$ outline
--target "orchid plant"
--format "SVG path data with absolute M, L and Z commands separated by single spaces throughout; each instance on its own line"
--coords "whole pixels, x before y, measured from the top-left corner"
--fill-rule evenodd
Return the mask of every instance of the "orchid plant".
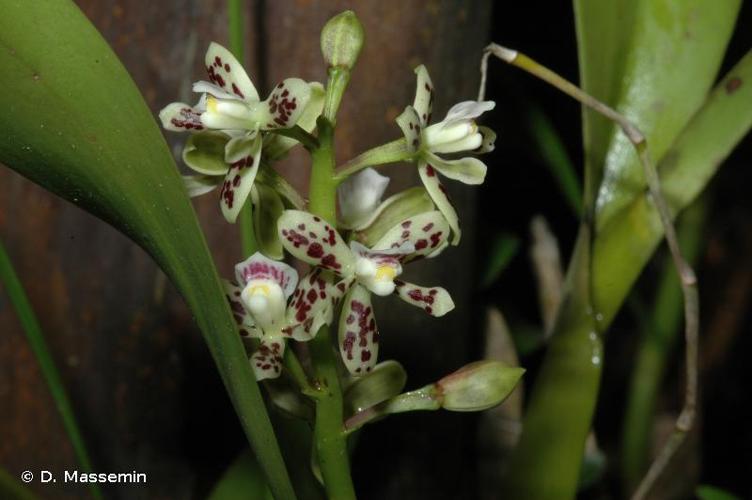
M 402 280 L 403 266 L 422 258 L 436 258 L 451 244 L 458 245 L 461 233 L 459 218 L 437 174 L 468 184 L 482 184 L 488 167 L 473 155 L 492 151 L 496 134 L 474 121 L 495 106 L 494 101 L 466 101 L 452 106 L 443 121 L 430 125 L 434 96 L 433 84 L 425 66 L 416 67 L 417 85 L 415 99 L 395 121 L 405 137 L 367 151 L 337 170 L 334 166 L 332 142 L 336 112 L 362 44 L 362 26 L 351 11 L 329 20 L 322 33 L 322 51 L 330 69 L 328 86 L 289 77 L 278 84 L 264 102 L 238 60 L 223 46 L 212 42 L 204 57 L 209 80 L 192 84 L 199 97 L 194 106 L 179 102 L 167 105 L 159 115 L 165 130 L 190 133 L 181 155 L 186 165 L 198 174 L 183 177 L 189 196 L 199 196 L 219 187 L 220 209 L 228 223 L 235 223 L 243 210 L 253 210 L 252 229 L 259 243 L 256 251 L 235 267 L 235 279 L 224 283 L 240 336 L 247 340 L 249 360 L 258 381 L 292 382 L 289 389 L 315 404 L 313 462 L 321 468 L 321 478 L 330 498 L 354 498 L 346 454 L 347 433 L 387 413 L 441 408 L 462 411 L 480 410 L 498 404 L 511 392 L 523 370 L 488 361 L 448 376 L 452 383 L 438 382 L 416 392 L 401 394 L 405 377 L 390 377 L 390 372 L 405 370 L 393 360 L 377 366 L 379 343 L 390 335 L 380 335 L 371 297 L 393 295 L 437 318 L 451 312 L 455 305 L 448 291 L 439 286 L 424 287 Z M 311 153 L 312 171 L 307 203 L 274 169 L 274 164 L 298 143 Z M 381 201 L 390 181 L 372 167 L 400 161 L 416 164 L 422 184 Z M 296 269 L 283 261 L 283 248 L 310 271 L 299 281 Z M 384 381 L 378 395 L 362 381 Z M 338 331 L 336 350 L 328 332 Z M 461 158 L 445 159 L 444 154 L 461 154 Z M 293 349 L 286 345 L 291 339 L 297 343 Z M 270 385 L 270 401 L 277 403 Z

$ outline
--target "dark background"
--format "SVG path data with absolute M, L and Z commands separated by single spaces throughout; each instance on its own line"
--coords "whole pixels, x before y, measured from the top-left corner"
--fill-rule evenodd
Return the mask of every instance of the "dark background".
M 0 234 L 28 291 L 72 399 L 97 471 L 145 471 L 149 478 L 148 488 L 104 489 L 112 498 L 202 498 L 246 442 L 206 349 L 182 300 L 145 254 L 111 228 L 6 169 L 0 167 Z M 381 359 L 398 359 L 409 372 L 408 389 L 430 382 L 482 355 L 482 308 L 489 303 L 501 307 L 512 327 L 539 324 L 535 284 L 527 255 L 529 220 L 536 214 L 545 215 L 567 260 L 578 224 L 536 150 L 527 125 L 530 106 L 539 106 L 552 121 L 576 166 L 582 164 L 579 105 L 519 70 L 491 61 L 487 96 L 498 104 L 485 122 L 499 132 L 496 152 L 485 158 L 490 173 L 480 189 L 448 182 L 466 231 L 461 247 L 410 270 L 409 280 L 448 287 L 459 307 L 443 320 L 430 320 L 395 300 L 376 304 L 383 336 Z M 518 49 L 577 82 L 576 41 L 571 3 L 543 1 L 511 2 L 472 0 L 350 2 L 342 1 L 285 0 L 248 2 L 248 69 L 263 96 L 278 80 L 291 75 L 323 81 L 325 75 L 318 48 L 318 31 L 331 14 L 353 6 L 366 27 L 367 42 L 342 109 L 336 147 L 341 160 L 400 135 L 393 120 L 413 95 L 413 66 L 426 62 L 437 89 L 436 117 L 457 101 L 476 97 L 480 51 L 490 39 Z M 710 214 L 698 267 L 701 282 L 703 390 L 700 439 L 691 453 L 701 467 L 679 470 L 674 478 L 692 478 L 726 488 L 747 499 L 752 493 L 748 478 L 752 470 L 752 409 L 743 383 L 751 379 L 748 305 L 752 288 L 752 228 L 747 174 L 752 146 L 748 137 L 721 169 L 709 188 Z M 360 498 L 476 498 L 480 493 L 477 478 L 477 415 L 440 412 L 397 416 L 374 425 L 361 434 L 352 460 Z M 76 0 L 123 60 L 155 113 L 170 101 L 189 99 L 190 82 L 201 77 L 203 53 L 210 40 L 226 43 L 224 1 Z M 74 470 L 77 464 L 51 399 L 5 293 L 0 289 L 0 464 L 15 476 L 23 470 Z M 628 377 L 638 336 L 634 316 L 626 309 L 616 320 L 607 338 L 603 388 L 595 423 L 600 445 L 609 457 L 616 457 Z M 239 256 L 236 233 L 221 220 L 214 194 L 195 202 L 221 273 L 228 275 Z M 522 238 L 522 249 L 495 285 L 478 292 L 477 273 L 484 267 L 491 239 L 502 231 Z M 752 44 L 752 7 L 745 3 L 723 68 L 729 68 Z M 681 368 L 677 349 L 659 404 L 660 413 L 671 412 L 680 406 Z M 584 498 L 619 498 L 615 462 L 602 482 L 582 494 Z M 295 154 L 281 168 L 301 187 L 308 176 L 303 154 Z M 416 183 L 415 169 L 402 165 L 387 168 L 395 190 Z M 649 305 L 659 266 L 650 264 L 637 285 L 637 293 Z M 47 498 L 81 498 L 83 489 L 35 488 Z M 542 357 L 539 349 L 522 358 L 531 380 Z M 167 134 L 170 143 L 179 147 L 185 137 Z

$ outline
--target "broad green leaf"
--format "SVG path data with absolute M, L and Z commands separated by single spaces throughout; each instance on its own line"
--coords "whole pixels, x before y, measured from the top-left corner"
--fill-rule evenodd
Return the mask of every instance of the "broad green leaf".
M 624 68 L 627 45 L 631 39 L 638 1 L 633 0 L 573 0 L 575 16 L 580 77 L 580 86 L 590 94 L 609 105 L 614 105 L 617 99 Z M 583 142 L 585 153 L 585 208 L 592 211 L 602 175 L 602 166 L 614 127 L 609 120 L 583 106 L 582 116 L 583 126 Z
M 273 500 L 267 488 L 263 473 L 259 465 L 250 449 L 246 449 L 232 463 L 223 474 L 207 498 L 211 500 L 244 500 L 248 499 Z
M 674 213 L 677 213 L 695 199 L 731 151 L 752 127 L 752 50 L 720 81 L 703 106 L 692 118 L 658 166 L 664 194 Z M 649 197 L 644 193 L 622 210 L 599 234 L 594 243 L 593 264 L 593 291 L 596 302 L 606 325 L 612 319 L 642 269 L 663 237 L 663 230 Z
M 140 93 L 113 52 L 73 2 L 66 0 L 2 0 L 0 22 L 0 137 L 0 161 L 35 182 L 114 225 L 150 253 L 182 293 L 199 324 L 245 430 L 277 498 L 295 498 L 272 429 L 206 244 L 167 145 Z
M 636 10 L 632 37 L 625 52 L 619 54 L 625 65 L 615 109 L 635 123 L 646 136 L 654 163 L 661 160 L 687 122 L 702 104 L 715 79 L 728 43 L 741 2 L 737 0 L 641 0 L 632 2 Z M 603 163 L 603 174 L 596 202 L 596 222 L 598 231 L 604 227 L 615 214 L 643 192 L 646 184 L 636 152 L 625 135 L 615 127 L 603 124 L 611 130 L 610 144 Z

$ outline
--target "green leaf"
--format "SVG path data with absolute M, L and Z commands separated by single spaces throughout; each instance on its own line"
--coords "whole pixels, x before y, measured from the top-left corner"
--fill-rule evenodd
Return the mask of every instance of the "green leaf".
M 654 163 L 660 161 L 691 117 L 703 103 L 721 65 L 726 46 L 731 36 L 740 4 L 740 0 L 720 0 L 712 3 L 702 0 L 642 0 L 631 2 L 635 11 L 634 25 L 626 51 L 618 54 L 624 65 L 616 108 L 622 114 L 634 122 L 646 136 Z M 611 131 L 608 150 L 603 161 L 603 176 L 596 203 L 596 221 L 598 230 L 604 227 L 615 214 L 643 192 L 646 184 L 636 152 L 625 135 L 615 127 L 603 124 Z M 583 81 L 585 92 L 591 92 L 587 82 Z M 590 29 L 588 25 L 579 25 L 585 30 Z
M 68 0 L 4 0 L 0 26 L 0 108 L 0 161 L 23 175 L 114 225 L 149 252 L 180 290 L 197 319 L 247 435 L 278 498 L 295 498 L 267 415 L 206 244 L 168 147 L 141 95 L 116 56 L 74 3 Z
M 615 104 L 619 90 L 625 63 L 624 55 L 631 37 L 638 2 L 634 0 L 611 0 L 607 2 L 599 0 L 573 0 L 578 44 L 578 57 L 580 69 L 580 86 L 593 96 L 609 105 Z M 589 211 L 594 208 L 595 198 L 602 176 L 602 165 L 605 158 L 611 134 L 615 127 L 609 120 L 592 110 L 582 107 L 583 141 L 585 153 L 585 208 Z
M 11 475 L 8 471 L 1 467 L 0 468 L 0 498 L 3 498 L 19 500 L 36 500 L 39 498 L 36 495 L 15 477 Z
M 716 487 L 708 485 L 701 485 L 697 487 L 696 493 L 698 500 L 742 500 L 738 496 Z
M 487 288 L 493 285 L 498 279 L 514 258 L 519 252 L 521 242 L 519 238 L 513 235 L 505 233 L 495 234 L 491 242 L 489 253 L 481 279 L 481 287 Z
M 575 168 L 559 135 L 549 118 L 539 106 L 532 105 L 528 111 L 527 122 L 528 129 L 536 147 L 536 151 L 556 181 L 563 196 L 575 215 L 580 217 L 582 210 L 582 196 L 579 179 Z
M 664 194 L 673 212 L 677 213 L 695 199 L 731 151 L 752 127 L 752 50 L 723 78 L 710 95 L 703 106 L 692 118 L 658 166 Z M 609 323 L 662 238 L 663 232 L 659 219 L 648 196 L 644 193 L 637 197 L 601 230 L 594 244 L 593 263 L 593 292 L 605 324 Z
M 267 487 L 263 473 L 259 465 L 250 449 L 245 449 L 225 471 L 209 495 L 207 500 L 219 500 L 272 499 Z

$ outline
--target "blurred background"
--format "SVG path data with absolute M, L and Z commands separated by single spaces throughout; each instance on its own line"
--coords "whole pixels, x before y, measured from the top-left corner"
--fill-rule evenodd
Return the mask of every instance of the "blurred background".
M 148 473 L 148 487 L 103 487 L 108 498 L 203 498 L 246 443 L 212 361 L 185 304 L 147 255 L 115 230 L 3 167 L 0 171 L 0 234 L 33 303 L 73 403 L 97 471 L 142 471 Z M 525 386 L 532 384 L 546 344 L 536 276 L 531 261 L 531 220 L 542 215 L 566 265 L 578 227 L 576 190 L 583 160 L 579 104 L 524 73 L 491 60 L 487 96 L 498 105 L 483 121 L 499 133 L 496 151 L 484 159 L 490 171 L 483 187 L 447 183 L 466 231 L 461 246 L 409 270 L 408 279 L 449 288 L 458 308 L 440 321 L 422 316 L 396 300 L 376 303 L 383 341 L 380 359 L 397 359 L 408 371 L 408 388 L 420 387 L 484 355 L 487 308 L 494 308 L 491 332 L 507 332 L 513 343 L 489 346 L 493 353 L 526 367 Z M 343 162 L 369 147 L 400 137 L 394 119 L 414 95 L 414 66 L 426 63 L 437 90 L 434 116 L 441 116 L 455 102 L 477 97 L 481 49 L 491 40 L 521 50 L 575 82 L 578 74 L 574 19 L 570 2 L 463 0 L 357 2 L 300 0 L 248 1 L 246 65 L 262 96 L 288 75 L 325 82 L 325 70 L 318 47 L 318 33 L 328 17 L 352 7 L 365 25 L 367 40 L 339 117 L 337 156 Z M 695 247 L 702 308 L 701 401 L 699 428 L 654 498 L 690 498 L 692 482 L 719 486 L 743 498 L 751 498 L 752 448 L 752 404 L 745 387 L 752 378 L 749 304 L 752 300 L 752 203 L 747 183 L 752 144 L 748 137 L 728 160 L 681 224 Z M 407 414 L 376 423 L 359 435 L 353 457 L 355 482 L 360 498 L 495 498 L 496 472 L 516 434 L 523 389 L 518 391 L 502 408 L 487 416 L 443 412 Z M 203 55 L 209 41 L 227 42 L 224 0 L 76 0 L 123 61 L 155 114 L 170 101 L 191 101 L 190 83 L 203 77 Z M 606 337 L 604 376 L 594 425 L 597 444 L 591 441 L 579 496 L 588 499 L 623 498 L 621 469 L 624 416 L 641 335 L 656 325 L 680 333 L 680 310 L 676 306 L 656 309 L 658 285 L 666 271 L 663 247 L 646 269 Z M 0 464 L 14 477 L 24 470 L 75 470 L 76 461 L 53 402 L 4 290 L 0 290 Z M 656 419 L 648 434 L 661 444 L 682 401 L 681 343 L 668 344 L 664 379 L 657 384 Z M 237 231 L 222 220 L 213 193 L 194 202 L 222 275 L 229 276 L 240 255 Z M 721 75 L 752 45 L 752 5 L 744 3 Z M 304 154 L 293 154 L 279 167 L 299 188 L 305 186 L 308 170 Z M 390 193 L 418 183 L 414 167 L 397 165 L 383 169 L 393 179 Z M 71 486 L 50 489 L 36 483 L 35 490 L 47 498 L 85 498 L 86 490 Z M 178 156 L 184 136 L 166 133 Z

